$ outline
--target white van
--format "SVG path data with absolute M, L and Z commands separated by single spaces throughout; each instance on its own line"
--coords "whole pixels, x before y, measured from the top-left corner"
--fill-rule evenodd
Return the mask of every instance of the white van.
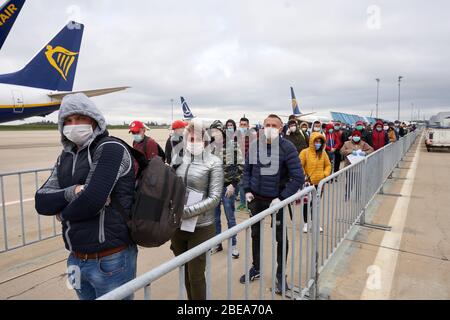
M 446 128 L 442 127 L 437 127 L 435 128 L 428 128 L 426 134 L 426 141 L 425 141 L 428 152 L 429 152 L 435 149 L 445 149 L 450 150 L 450 127 Z

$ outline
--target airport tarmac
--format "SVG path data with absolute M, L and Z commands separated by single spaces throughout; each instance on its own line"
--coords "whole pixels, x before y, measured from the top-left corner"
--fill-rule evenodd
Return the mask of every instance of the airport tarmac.
M 378 195 L 369 209 L 367 215 L 369 221 L 393 226 L 392 232 L 358 227 L 353 229 L 320 277 L 320 294 L 325 299 L 450 299 L 450 226 L 448 196 L 450 189 L 450 153 L 428 153 L 420 138 L 385 186 L 385 195 Z M 60 236 L 55 238 L 5 253 L 0 253 L 0 299 L 76 299 L 74 292 L 65 286 L 65 262 L 67 254 Z M 60 152 L 58 132 L 0 132 L 0 172 L 51 167 Z M 14 225 L 8 237 L 12 245 L 21 245 L 20 206 L 14 203 L 19 199 L 17 177 L 5 180 L 6 201 L 13 203 L 8 206 L 8 223 Z M 26 186 L 23 191 L 23 198 L 31 200 L 24 205 L 26 236 L 37 238 L 36 222 L 37 218 L 32 200 L 36 186 L 44 182 L 49 174 L 44 172 L 38 176 L 37 184 L 34 176 L 23 178 Z M 226 298 L 226 274 L 227 260 L 225 251 L 212 256 L 213 299 Z M 140 251 L 138 263 L 138 275 L 148 271 L 173 257 L 168 245 L 155 249 L 144 249 Z M 161 299 L 178 299 L 178 275 L 176 271 L 156 282 L 152 289 L 153 297 Z M 244 296 L 244 288 L 237 280 L 244 270 L 245 235 L 240 235 L 237 242 L 242 258 L 232 261 L 232 272 L 233 298 L 241 300 Z M 51 220 L 42 218 L 45 234 L 50 236 L 61 227 Z M 168 134 L 167 130 L 152 130 L 152 134 L 163 147 Z M 251 285 L 250 297 L 258 298 L 259 282 Z M 112 134 L 130 141 L 130 137 L 125 129 Z M 265 298 L 270 298 L 270 280 L 266 279 L 264 286 Z M 267 242 L 265 255 L 270 267 L 271 251 L 270 242 Z M 241 222 L 248 218 L 247 212 L 237 212 L 237 221 Z M 307 245 L 307 236 L 296 238 L 296 248 L 300 245 L 299 240 L 303 238 L 302 247 Z M 266 240 L 270 239 L 270 219 L 267 219 Z M 306 272 L 307 261 L 302 261 L 303 268 L 302 275 Z M 289 235 L 293 227 L 289 223 L 288 229 Z M 136 298 L 143 298 L 141 290 Z M 305 280 L 296 278 L 296 282 Z M 300 234 L 298 225 L 295 229 Z

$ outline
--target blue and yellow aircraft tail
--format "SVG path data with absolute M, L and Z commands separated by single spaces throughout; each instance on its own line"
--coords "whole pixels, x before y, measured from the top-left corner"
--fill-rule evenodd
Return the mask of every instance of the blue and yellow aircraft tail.
M 298 101 L 297 101 L 293 87 L 291 87 L 291 93 L 292 103 L 293 115 L 297 115 L 295 116 L 301 115 L 300 109 L 299 108 Z
M 9 34 L 26 0 L 9 0 L 0 6 L 0 49 L 1 49 Z
M 77 67 L 84 28 L 84 25 L 71 21 L 30 61 L 22 70 L 17 72 L 0 76 L 0 83 L 24 86 L 36 88 L 46 89 L 54 91 L 72 91 Z
M 183 116 L 184 120 L 191 120 L 195 118 L 195 117 L 189 107 L 184 97 L 181 97 L 181 102 L 182 106 Z

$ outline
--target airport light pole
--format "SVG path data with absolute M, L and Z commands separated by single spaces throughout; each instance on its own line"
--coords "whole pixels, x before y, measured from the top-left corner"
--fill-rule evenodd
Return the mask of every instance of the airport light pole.
M 414 118 L 414 103 L 411 103 L 411 120 L 409 121 L 413 122 Z
M 377 95 L 376 112 L 376 118 L 379 119 L 379 93 L 380 79 L 378 78 L 374 80 L 378 81 L 377 82 Z
M 399 76 L 398 81 L 399 90 L 398 103 L 398 116 L 397 120 L 400 121 L 400 114 L 401 98 L 401 82 L 404 77 L 403 76 Z

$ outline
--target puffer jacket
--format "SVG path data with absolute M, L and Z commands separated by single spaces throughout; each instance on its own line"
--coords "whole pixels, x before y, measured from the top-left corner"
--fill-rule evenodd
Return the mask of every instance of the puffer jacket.
M 130 212 L 133 201 L 135 181 L 132 158 L 125 146 L 120 142 L 110 137 L 106 129 L 106 121 L 94 104 L 83 94 L 68 95 L 63 99 L 59 116 L 59 128 L 64 149 L 49 179 L 37 192 L 35 198 L 35 207 L 37 212 L 42 215 L 53 216 L 60 214 L 62 221 L 63 236 L 66 247 L 69 251 L 87 254 L 100 252 L 110 249 L 132 244 L 126 224 L 121 214 L 110 205 L 108 199 L 115 203 L 120 203 L 126 214 Z M 63 135 L 64 119 L 73 114 L 80 114 L 88 116 L 97 122 L 97 126 L 91 139 L 82 147 L 78 148 Z M 80 194 L 75 194 L 76 185 L 84 185 L 85 189 Z
M 176 171 L 177 175 L 183 178 L 188 190 L 192 190 L 196 192 L 203 193 L 203 200 L 200 202 L 185 208 L 184 212 L 183 219 L 188 219 L 199 216 L 197 223 L 198 228 L 206 227 L 212 225 L 215 221 L 215 209 L 218 205 L 220 201 L 224 184 L 224 175 L 222 161 L 219 157 L 213 155 L 210 151 L 206 150 L 202 156 L 194 157 L 187 151 L 183 158 L 183 162 Z
M 246 193 L 252 192 L 255 197 L 261 197 L 267 199 L 276 199 L 285 200 L 300 190 L 304 184 L 304 174 L 298 156 L 297 150 L 291 142 L 281 137 L 279 139 L 279 145 L 276 150 L 272 150 L 272 145 L 266 143 L 267 149 L 261 148 L 259 139 L 253 142 L 250 146 L 250 156 L 246 158 L 246 163 L 242 182 L 242 186 Z
M 300 157 L 301 163 L 306 175 L 309 179 L 309 182 L 313 185 L 317 186 L 320 182 L 322 180 L 327 177 L 331 174 L 331 163 L 329 159 L 328 155 L 324 150 L 326 141 L 323 135 L 319 133 L 315 132 L 311 135 L 310 141 L 309 148 L 302 151 Z M 315 139 L 321 139 L 322 145 L 320 151 L 316 151 L 315 146 Z
M 368 155 L 374 152 L 374 150 L 369 144 L 362 140 L 358 143 L 354 143 L 353 141 L 347 141 L 344 145 L 341 150 L 341 154 L 345 159 L 345 166 L 349 166 L 350 164 L 349 160 L 346 157 L 353 153 L 353 151 L 361 150 L 367 154 L 365 155 Z

